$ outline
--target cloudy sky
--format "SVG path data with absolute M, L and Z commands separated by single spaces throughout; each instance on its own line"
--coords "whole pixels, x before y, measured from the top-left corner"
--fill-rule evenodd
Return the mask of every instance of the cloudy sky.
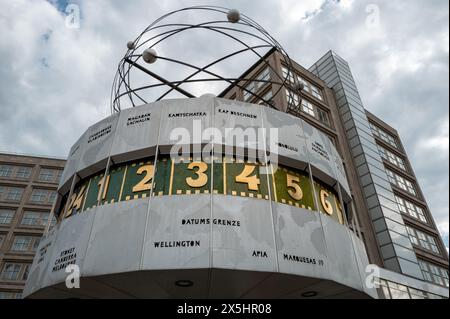
M 151 22 L 168 11 L 187 6 L 205 4 L 235 7 L 261 24 L 280 42 L 292 58 L 307 68 L 331 48 L 349 62 L 366 108 L 383 119 L 399 131 L 438 226 L 448 247 L 449 190 L 449 29 L 448 0 L 408 0 L 384 1 L 338 0 L 190 1 L 175 0 L 167 1 L 138 0 L 128 1 L 6 0 L 0 0 L 0 151 L 51 155 L 65 157 L 70 146 L 89 125 L 110 114 L 109 100 L 111 85 L 118 61 L 124 55 L 126 42 L 134 38 Z M 66 16 L 74 17 L 72 3 L 77 4 L 80 14 L 79 26 Z

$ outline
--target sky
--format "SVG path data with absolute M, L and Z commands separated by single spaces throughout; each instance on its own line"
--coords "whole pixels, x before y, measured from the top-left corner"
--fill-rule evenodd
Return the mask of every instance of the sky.
M 329 50 L 333 50 L 349 62 L 364 104 L 367 109 L 398 130 L 425 196 L 447 247 L 449 231 L 449 0 L 280 0 L 214 1 L 174 0 L 168 1 L 134 0 L 128 1 L 0 0 L 0 151 L 66 157 L 70 147 L 87 127 L 110 114 L 110 91 L 117 64 L 125 53 L 127 41 L 132 40 L 155 19 L 172 10 L 195 5 L 216 5 L 236 8 L 262 25 L 284 48 L 293 59 L 307 68 Z M 174 43 L 176 51 L 184 50 L 185 43 Z M 197 47 L 203 45 L 202 39 L 196 39 Z M 194 54 L 208 54 L 206 49 Z

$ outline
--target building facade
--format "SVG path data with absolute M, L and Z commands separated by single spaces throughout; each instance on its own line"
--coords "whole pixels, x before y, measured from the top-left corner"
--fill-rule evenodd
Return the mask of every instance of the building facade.
M 231 86 L 221 94 L 225 97 L 259 103 L 300 117 L 326 134 L 339 151 L 343 159 L 352 192 L 353 206 L 349 208 L 350 218 L 355 217 L 362 233 L 370 261 L 383 268 L 382 272 L 392 279 L 392 274 L 403 274 L 392 280 L 381 280 L 385 297 L 389 298 L 427 296 L 425 292 L 412 293 L 400 283 L 409 282 L 411 277 L 417 279 L 410 291 L 416 291 L 424 282 L 432 298 L 434 293 L 448 296 L 449 279 L 448 274 L 448 254 L 429 209 L 399 136 L 396 130 L 365 109 L 362 102 L 348 63 L 331 50 L 307 70 L 292 60 L 296 74 L 290 74 L 279 53 L 274 51 L 264 57 L 265 62 L 256 64 L 243 75 L 244 80 L 236 86 Z M 261 79 L 265 76 L 278 77 L 287 77 L 292 84 L 301 82 L 305 88 L 300 92 L 287 92 L 272 96 L 279 89 L 275 86 L 252 83 L 248 78 Z M 263 101 L 251 95 L 249 90 L 263 97 Z M 268 105 L 267 98 L 272 102 Z
M 28 275 L 29 270 L 41 238 L 47 226 L 52 227 L 57 220 L 50 214 L 56 195 L 56 190 L 66 160 L 32 156 L 0 153 L 0 299 L 6 299 L 21 298 L 23 289 Z

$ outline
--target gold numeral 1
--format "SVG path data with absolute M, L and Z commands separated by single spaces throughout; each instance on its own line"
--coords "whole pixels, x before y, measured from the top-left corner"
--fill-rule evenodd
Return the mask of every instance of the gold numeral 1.
M 109 175 L 107 176 L 106 177 L 106 184 L 105 181 L 105 177 L 101 178 L 99 182 L 98 181 L 99 193 L 97 199 L 98 201 L 103 200 L 107 197 L 106 196 L 109 186 L 110 179 L 110 175 Z M 100 193 L 102 189 L 103 186 L 103 190 L 102 194 Z
M 257 176 L 256 174 L 252 176 L 250 176 L 254 171 L 256 167 L 257 166 L 251 165 L 245 165 L 245 166 L 243 170 L 239 175 L 235 177 L 235 181 L 238 183 L 245 183 L 248 185 L 248 189 L 254 191 L 258 191 L 259 183 L 260 185 L 260 180 Z
M 153 177 L 154 170 L 154 166 L 152 165 L 143 165 L 137 170 L 137 174 L 140 175 L 144 173 L 145 171 L 145 175 L 143 179 L 131 189 L 133 193 L 138 192 L 149 190 L 151 189 L 152 185 L 151 181 Z
M 288 174 L 287 175 L 287 182 L 286 180 L 287 187 L 293 188 L 295 190 L 293 191 L 292 189 L 288 189 L 288 194 L 295 200 L 301 200 L 303 197 L 303 192 L 299 184 L 298 183 L 300 182 L 300 178 L 296 176 Z
M 188 169 L 192 171 L 195 167 L 199 169 L 194 173 L 198 176 L 195 180 L 191 177 L 187 177 L 186 179 L 186 183 L 191 187 L 197 188 L 202 187 L 207 184 L 208 180 L 208 176 L 204 173 L 207 171 L 208 167 L 207 163 L 201 162 L 193 162 L 188 165 Z

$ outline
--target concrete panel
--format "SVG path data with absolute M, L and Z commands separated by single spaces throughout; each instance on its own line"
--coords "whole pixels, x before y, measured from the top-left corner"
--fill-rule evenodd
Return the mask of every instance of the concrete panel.
M 283 204 L 272 203 L 275 222 L 275 230 L 278 254 L 279 272 L 317 278 L 329 279 L 328 267 L 334 267 L 332 263 L 330 264 L 328 259 L 324 236 L 319 217 L 319 213 Z
M 149 198 L 120 202 L 113 204 L 109 204 L 97 207 L 94 221 L 83 267 L 83 274 L 86 276 L 93 276 L 139 270 L 140 266 L 146 221 L 148 209 Z
M 262 106 L 225 99 L 215 99 L 215 109 L 213 126 L 220 135 L 216 134 L 214 137 L 215 148 L 218 148 L 220 144 L 226 147 L 222 152 L 229 154 L 226 149 L 237 149 L 241 155 L 244 151 L 253 150 L 253 153 L 262 154 L 265 149 L 265 140 L 262 131 L 263 120 L 262 119 Z M 259 155 L 260 160 L 265 156 Z M 257 136 L 259 132 L 260 137 Z M 249 156 L 253 158 L 256 156 Z
M 144 249 L 144 254 L 142 264 L 142 269 L 177 269 L 208 268 L 210 265 L 210 232 L 211 226 L 209 222 L 211 215 L 211 195 L 176 195 L 172 196 L 152 197 L 150 204 L 150 210 Z
M 221 224 L 217 223 L 212 225 L 213 268 L 222 268 L 261 271 L 277 271 L 276 254 L 273 229 L 272 218 L 270 210 L 270 201 L 243 197 L 219 195 L 213 195 L 213 218 L 223 223 Z M 231 221 L 231 225 L 227 224 Z
M 334 163 L 331 152 L 330 141 L 328 137 L 307 123 L 303 121 L 303 128 L 306 139 L 306 143 L 308 152 L 309 159 L 313 170 L 313 175 L 320 179 L 324 182 L 332 186 L 335 184 L 336 178 L 334 171 Z
M 331 218 L 320 213 L 320 217 L 322 224 L 327 248 L 327 252 L 329 264 L 334 266 L 329 268 L 330 278 L 334 281 L 343 285 L 363 291 L 363 286 L 357 263 L 351 238 L 350 239 L 349 231 L 346 227 L 337 223 Z
M 160 132 L 159 137 L 159 142 L 160 152 L 169 153 L 173 144 L 181 145 L 187 147 L 187 150 L 191 149 L 194 144 L 198 146 L 202 144 L 207 144 L 211 142 L 212 138 L 212 133 L 207 136 L 203 136 L 203 130 L 211 127 L 213 110 L 214 99 L 209 97 L 204 97 L 193 99 L 183 99 L 165 100 L 160 102 L 160 107 L 162 107 Z M 201 148 L 192 150 L 197 153 Z
M 263 121 L 263 125 L 265 129 L 267 150 L 271 155 L 268 156 L 273 164 L 272 156 L 278 157 L 278 161 L 276 163 L 287 165 L 294 168 L 305 170 L 308 163 L 308 156 L 306 146 L 306 140 L 303 133 L 302 122 L 300 119 L 291 115 L 265 107 L 266 108 L 262 108 Z M 277 135 L 271 134 L 271 129 L 275 129 L 277 131 Z
M 128 109 L 121 111 L 111 152 L 111 157 L 115 163 L 141 158 L 145 158 L 154 155 L 157 143 L 163 102 L 157 102 Z
M 351 238 L 355 253 L 358 268 L 363 286 L 364 292 L 373 298 L 378 299 L 378 294 L 376 288 L 370 287 L 366 284 L 366 277 L 372 274 L 370 268 L 366 268 L 370 264 L 365 247 L 363 241 L 356 236 L 352 231 L 349 231 L 350 237 Z
M 334 146 L 330 142 L 330 145 L 331 155 L 334 163 L 335 175 L 341 187 L 342 193 L 343 196 L 345 201 L 349 201 L 351 198 L 351 193 L 349 185 L 347 179 L 345 170 L 342 159 L 341 158 L 338 152 Z
M 93 125 L 87 130 L 85 139 L 84 139 L 77 168 L 78 174 L 83 178 L 92 174 L 106 167 L 107 158 L 109 157 L 119 115 L 118 113 L 104 119 L 101 121 Z
M 71 181 L 72 181 L 71 177 L 76 173 L 83 146 L 87 143 L 85 140 L 87 135 L 84 133 L 71 148 L 67 159 L 61 179 L 58 188 L 58 192 L 63 195 L 69 192 L 71 185 Z
M 72 264 L 79 266 L 80 274 L 83 275 L 83 270 L 82 266 L 84 262 L 86 250 L 88 244 L 95 213 L 95 209 L 91 209 L 88 213 L 77 214 L 69 218 L 62 221 L 57 230 L 57 237 L 52 246 L 51 252 L 51 256 L 47 270 L 47 275 L 43 281 L 43 286 L 49 286 L 57 283 L 64 282 L 68 273 L 64 272 L 67 265 Z
M 26 296 L 33 293 L 44 286 L 44 279 L 47 275 L 52 254 L 53 244 L 56 238 L 58 231 L 59 225 L 57 225 L 47 234 L 41 237 L 39 245 L 35 257 L 31 266 L 26 284 L 23 293 L 24 296 Z

